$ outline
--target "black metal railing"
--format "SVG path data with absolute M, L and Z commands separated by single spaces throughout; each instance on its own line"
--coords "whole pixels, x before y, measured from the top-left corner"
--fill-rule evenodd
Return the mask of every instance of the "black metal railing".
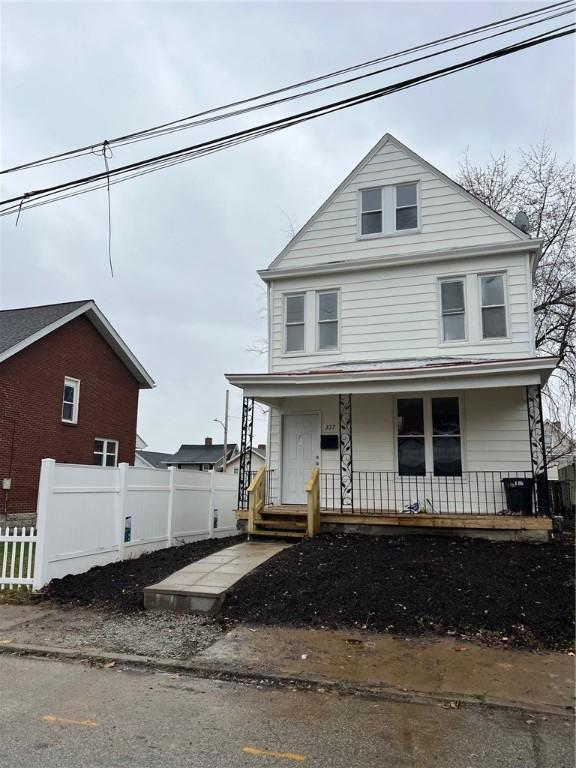
M 265 484 L 265 504 L 274 504 L 273 485 L 273 474 L 274 470 L 265 470 L 266 477 Z M 246 491 L 239 495 L 239 509 L 247 509 L 248 505 L 248 493 L 246 488 Z M 250 472 L 250 484 L 256 474 L 258 470 Z
M 446 515 L 470 514 L 503 515 L 547 515 L 548 510 L 542 499 L 543 495 L 542 478 L 535 481 L 531 470 L 476 471 L 463 472 L 461 476 L 443 477 L 430 473 L 420 476 L 409 476 L 390 471 L 356 471 L 352 472 L 353 488 L 351 504 L 342 505 L 340 475 L 336 473 L 320 473 L 321 510 L 326 511 L 365 514 L 373 513 L 394 515 L 424 512 Z M 504 481 L 508 479 L 528 479 L 528 491 L 513 489 L 513 496 L 507 498 Z

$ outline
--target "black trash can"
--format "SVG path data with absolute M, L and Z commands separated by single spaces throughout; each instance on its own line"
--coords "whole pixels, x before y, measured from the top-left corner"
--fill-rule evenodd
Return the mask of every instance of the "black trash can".
M 508 477 L 502 479 L 505 492 L 507 510 L 526 515 L 533 515 L 533 490 L 534 482 L 533 478 L 523 477 Z

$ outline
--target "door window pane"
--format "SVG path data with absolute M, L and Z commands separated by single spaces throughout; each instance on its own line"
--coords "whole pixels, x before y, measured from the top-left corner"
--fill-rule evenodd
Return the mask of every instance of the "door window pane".
M 505 307 L 490 307 L 482 309 L 482 328 L 483 338 L 499 338 L 507 336 L 506 325 L 506 316 Z
M 398 435 L 406 436 L 407 435 L 424 435 L 424 417 L 423 402 L 422 398 L 405 398 L 397 400 Z
M 398 456 L 399 474 L 404 476 L 425 475 L 426 470 L 425 459 L 425 444 L 424 437 L 399 437 L 398 442 Z

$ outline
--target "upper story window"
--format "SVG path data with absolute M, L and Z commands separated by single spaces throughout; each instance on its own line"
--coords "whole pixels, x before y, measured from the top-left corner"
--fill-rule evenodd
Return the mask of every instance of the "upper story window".
M 299 352 L 304 351 L 305 331 L 304 313 L 305 307 L 305 294 L 303 294 L 285 296 L 285 352 Z
M 318 323 L 317 346 L 319 351 L 330 350 L 336 350 L 338 346 L 338 291 L 328 291 L 318 293 L 318 300 L 317 302 L 318 312 L 317 325 Z
M 79 397 L 80 381 L 77 379 L 65 377 L 64 381 L 62 411 L 62 421 L 68 423 L 76 424 L 78 420 Z
M 361 190 L 361 200 L 360 231 L 362 236 L 382 234 L 393 234 L 394 232 L 417 229 L 419 225 L 418 206 L 418 186 L 416 182 L 385 186 Z
M 441 303 L 442 325 L 442 340 L 447 341 L 464 340 L 466 336 L 465 309 L 465 284 L 463 279 L 448 279 L 441 281 L 440 286 Z
M 113 467 L 117 466 L 119 441 L 110 439 L 96 439 L 94 445 L 93 463 L 98 466 Z
M 507 332 L 505 291 L 504 274 L 496 274 L 494 275 L 480 275 L 481 293 L 482 331 L 482 338 L 486 339 L 497 338 L 506 338 Z

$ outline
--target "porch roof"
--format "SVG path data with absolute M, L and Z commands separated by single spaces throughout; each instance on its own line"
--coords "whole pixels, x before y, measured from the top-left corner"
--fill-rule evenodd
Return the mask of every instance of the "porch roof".
M 556 366 L 559 359 L 551 356 L 531 356 L 533 357 L 492 359 L 486 358 L 434 357 L 334 363 L 310 368 L 266 373 L 226 374 L 226 378 L 233 385 L 243 389 L 246 396 L 264 400 L 298 396 L 324 395 L 346 393 L 369 393 L 453 389 L 467 389 L 544 384 Z

